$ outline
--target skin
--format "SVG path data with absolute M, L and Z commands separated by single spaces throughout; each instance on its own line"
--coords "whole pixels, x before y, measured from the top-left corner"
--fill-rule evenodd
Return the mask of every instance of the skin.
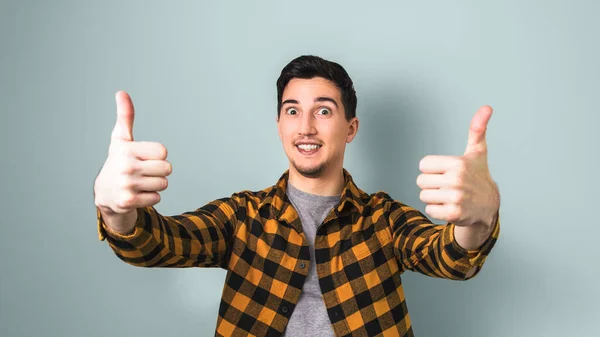
M 343 163 L 346 144 L 352 142 L 358 131 L 359 122 L 357 118 L 346 120 L 340 91 L 334 83 L 322 78 L 317 77 L 310 79 L 292 79 L 283 91 L 282 106 L 277 122 L 278 133 L 289 162 L 289 182 L 299 190 L 318 195 L 339 195 L 344 188 L 343 173 Z M 491 234 L 499 207 L 500 199 L 498 189 L 490 174 L 487 161 L 487 146 L 485 135 L 492 110 L 490 106 L 482 106 L 472 119 L 465 153 L 461 156 L 430 155 L 423 158 L 419 164 L 422 173 L 417 179 L 417 184 L 422 190 L 419 198 L 427 204 L 425 211 L 430 217 L 455 224 L 455 238 L 458 244 L 467 250 L 478 249 Z M 303 140 L 322 145 L 317 153 L 308 155 L 300 153 L 296 145 Z
M 333 82 L 319 77 L 311 79 L 292 79 L 285 88 L 282 97 L 282 106 L 277 121 L 278 133 L 289 162 L 289 182 L 295 187 L 306 192 L 319 195 L 335 195 L 340 194 L 344 186 L 343 173 L 343 163 L 346 144 L 351 143 L 358 131 L 359 122 L 356 117 L 346 120 L 344 107 L 342 103 L 340 91 Z M 315 154 L 307 155 L 300 152 L 296 145 L 302 142 L 316 143 L 322 146 Z

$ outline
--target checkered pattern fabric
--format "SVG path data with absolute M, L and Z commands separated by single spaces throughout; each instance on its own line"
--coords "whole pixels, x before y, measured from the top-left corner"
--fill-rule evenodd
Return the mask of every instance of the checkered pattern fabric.
M 153 207 L 140 208 L 134 231 L 124 236 L 109 230 L 97 210 L 99 239 L 105 240 L 120 259 L 132 265 L 144 267 L 221 267 L 227 271 L 214 336 L 282 336 L 297 303 L 311 263 L 308 243 L 303 233 L 300 219 L 285 193 L 289 171 L 285 172 L 274 186 L 258 192 L 243 191 L 226 198 L 216 200 L 194 211 L 174 216 L 163 216 Z M 478 274 L 499 235 L 499 220 L 495 222 L 493 234 L 478 250 L 465 250 L 454 241 L 454 224 L 434 225 L 419 211 L 395 200 L 383 192 L 368 195 L 357 187 L 348 172 L 344 170 L 345 186 L 339 204 L 333 208 L 316 232 L 315 244 L 316 268 L 324 303 L 336 336 L 413 336 L 400 275 L 407 269 L 430 276 L 464 281 Z M 471 276 L 466 275 L 474 267 L 477 271 Z

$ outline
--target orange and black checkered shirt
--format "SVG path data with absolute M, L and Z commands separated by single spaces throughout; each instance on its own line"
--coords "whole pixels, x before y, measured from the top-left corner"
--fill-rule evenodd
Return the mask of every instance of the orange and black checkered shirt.
M 215 336 L 281 336 L 298 301 L 311 263 L 309 249 L 299 216 L 286 195 L 287 180 L 289 172 L 285 172 L 275 186 L 257 192 L 243 191 L 215 201 L 193 211 L 174 216 L 162 216 L 153 207 L 139 208 L 134 232 L 128 235 L 120 235 L 108 229 L 97 210 L 99 238 L 107 241 L 118 257 L 129 264 L 144 267 L 221 267 L 227 271 L 215 331 Z M 381 192 L 369 195 L 358 188 L 348 172 L 344 169 L 345 185 L 339 204 L 332 209 L 318 229 L 314 244 L 317 273 L 324 303 L 336 336 L 413 336 L 400 275 L 406 270 L 416 271 L 430 276 L 465 281 L 478 273 L 499 235 L 499 220 L 495 223 L 492 235 L 478 250 L 467 251 L 454 241 L 454 224 L 438 225 L 432 223 L 419 211 L 392 199 L 388 194 Z M 477 268 L 474 275 L 466 276 L 472 268 Z

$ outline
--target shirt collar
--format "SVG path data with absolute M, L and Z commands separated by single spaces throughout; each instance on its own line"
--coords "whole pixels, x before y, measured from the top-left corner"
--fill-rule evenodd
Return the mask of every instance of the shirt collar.
M 349 172 L 345 169 L 343 169 L 343 173 L 345 185 L 341 193 L 340 202 L 336 207 L 336 213 L 338 214 L 342 212 L 345 207 L 353 207 L 359 212 L 361 213 L 366 204 L 365 199 L 369 197 L 365 192 L 358 188 L 354 182 Z M 287 195 L 287 185 L 289 177 L 289 170 L 286 170 L 274 186 L 267 190 L 267 194 L 263 200 L 258 205 L 259 210 L 266 206 L 270 206 L 277 219 L 287 204 L 291 204 Z

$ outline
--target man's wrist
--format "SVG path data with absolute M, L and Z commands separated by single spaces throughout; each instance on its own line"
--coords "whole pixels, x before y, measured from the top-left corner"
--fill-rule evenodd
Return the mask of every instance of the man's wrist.
M 457 243 L 461 247 L 466 250 L 476 250 L 480 248 L 488 240 L 491 235 L 493 231 L 494 226 L 492 221 L 481 221 L 472 224 L 468 226 L 455 226 L 454 231 L 454 238 Z

